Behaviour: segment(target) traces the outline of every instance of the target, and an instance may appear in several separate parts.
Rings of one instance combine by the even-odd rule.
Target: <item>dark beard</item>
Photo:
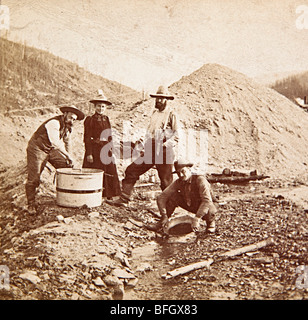
[[[158,102],[155,103],[155,108],[159,110],[159,111],[163,111],[166,107],[167,102],[162,103]]]
[[[73,124],[70,122],[66,120],[68,119],[64,118],[64,123],[66,128],[71,132],[72,130]]]

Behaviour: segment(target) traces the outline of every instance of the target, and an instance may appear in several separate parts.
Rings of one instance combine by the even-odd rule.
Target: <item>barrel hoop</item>
[[[56,186],[56,190],[59,192],[68,193],[81,194],[85,194],[98,193],[102,191],[102,189],[88,190],[78,190],[64,189],[57,187]]]

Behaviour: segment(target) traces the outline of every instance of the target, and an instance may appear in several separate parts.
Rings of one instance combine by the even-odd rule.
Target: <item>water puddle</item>
[[[138,282],[135,288],[126,291],[124,298],[126,300],[149,300],[170,299],[170,285],[166,280],[162,278],[162,275],[175,268],[175,264],[182,251],[187,247],[187,241],[180,241],[183,239],[191,237],[191,234],[185,234],[181,236],[171,236],[167,239],[159,242],[152,241],[145,244],[132,250],[132,256],[130,262],[133,271],[138,278]],[[173,241],[169,242],[171,238]]]

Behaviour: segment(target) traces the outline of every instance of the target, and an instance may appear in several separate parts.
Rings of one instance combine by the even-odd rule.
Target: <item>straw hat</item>
[[[150,94],[150,97],[157,98],[163,98],[171,100],[175,99],[174,98],[174,96],[170,95],[170,94],[167,89],[163,86],[159,86],[158,90],[157,90],[156,94]]]
[[[104,94],[102,90],[98,90],[98,94],[94,99],[90,100],[90,102],[96,104],[94,103],[101,102],[102,102],[108,105],[110,105],[113,103],[109,101]]]
[[[69,106],[65,106],[58,108],[60,109],[62,113],[67,112],[71,112],[77,115],[77,120],[83,120],[85,116],[84,113],[75,106],[73,105]]]

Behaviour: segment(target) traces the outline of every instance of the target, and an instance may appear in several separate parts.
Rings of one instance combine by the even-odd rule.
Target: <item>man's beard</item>
[[[71,121],[67,120],[67,118],[64,119],[65,127],[71,131],[72,130],[73,124]]]
[[[155,108],[156,108],[160,111],[162,111],[166,108],[167,102],[165,101],[164,103],[158,102],[155,103]]]

